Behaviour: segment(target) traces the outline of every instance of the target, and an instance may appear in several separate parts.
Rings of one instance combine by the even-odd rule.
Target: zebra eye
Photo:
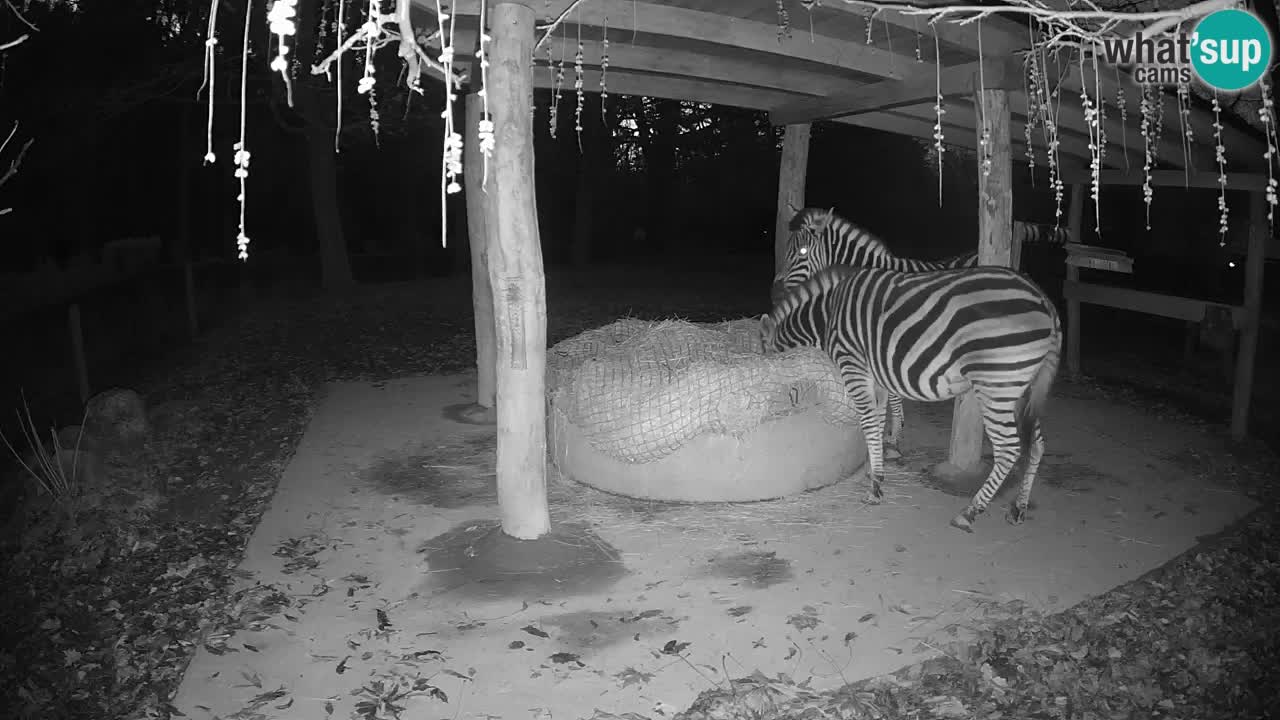
[[[807,255],[808,251],[808,247],[801,247],[799,250],[799,254],[803,256],[803,255]]]

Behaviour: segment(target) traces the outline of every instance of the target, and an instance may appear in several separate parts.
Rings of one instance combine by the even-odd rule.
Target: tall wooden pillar
[[[1266,242],[1270,232],[1270,225],[1267,219],[1267,202],[1264,193],[1255,193],[1250,196],[1250,222],[1245,273],[1244,304],[1244,318],[1236,364],[1235,381],[1233,391],[1231,434],[1238,441],[1247,435],[1249,409],[1253,383],[1256,352],[1260,326]]]
[[[1073,377],[1078,377],[1080,373],[1080,340],[1081,306],[1078,299],[1067,298],[1066,363],[1068,374]],[[1084,197],[1087,190],[1085,185],[1078,183],[1071,185],[1068,213],[1068,227],[1069,242],[1077,243],[1081,242],[1084,204]],[[1068,264],[1066,268],[1066,281],[1075,284],[1079,279],[1079,270],[1077,266]]]
[[[781,270],[789,236],[789,224],[796,211],[791,208],[803,208],[805,201],[806,182],[811,132],[811,124],[789,124],[785,128],[779,171],[775,241],[774,251],[775,257],[775,273]]]
[[[488,261],[496,324],[497,484],[502,530],[513,538],[531,540],[546,534],[550,528],[546,491],[546,403],[545,398],[546,320],[545,282],[534,191],[534,154],[531,107],[534,10],[524,2],[501,0],[495,3],[490,14],[492,43],[487,93],[495,129],[495,146],[491,159],[487,226],[492,239]]]
[[[476,402],[479,407],[493,409],[496,404],[496,345],[493,295],[489,277],[489,256],[492,239],[487,220],[494,210],[485,206],[490,204],[495,193],[493,179],[489,178],[486,186],[484,175],[484,159],[479,147],[478,128],[483,109],[483,99],[477,94],[482,82],[478,62],[472,69],[470,90],[465,99],[464,157],[463,162],[468,233],[471,267],[472,292],[476,346],[477,385]]]
[[[1012,163],[1008,90],[981,90],[975,97],[980,121],[985,120],[988,132],[990,168],[984,168],[981,157],[978,164],[979,214],[979,264],[1010,266],[1013,257],[1012,182]],[[980,466],[984,433],[979,404],[971,391],[956,399],[954,408],[949,461],[954,468],[964,472],[973,471]],[[982,127],[977,127],[978,137],[982,140]]]

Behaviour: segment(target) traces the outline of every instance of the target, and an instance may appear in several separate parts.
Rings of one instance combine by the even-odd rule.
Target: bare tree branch
[[[23,16],[22,12],[15,6],[11,0],[5,0],[6,4],[16,17],[32,31],[38,32],[39,28],[37,27]]]
[[[34,141],[34,138],[29,138],[23,145],[19,151],[17,157],[13,160],[8,169],[0,179],[0,187],[2,187],[14,177],[18,172],[25,155],[27,151]],[[13,127],[3,143],[0,143],[0,152],[3,152],[15,135],[19,124],[15,122]],[[0,208],[0,215],[4,215],[12,212],[12,207]]]
[[[30,38],[30,34],[23,34],[13,40],[0,44],[0,52],[6,51],[21,44]]]
[[[35,25],[25,18],[20,10],[13,4],[12,0],[5,0],[5,3],[19,21],[26,26],[33,32],[38,32],[39,30]],[[4,52],[25,42],[31,37],[31,33],[25,33],[12,40],[0,43],[0,52]]]

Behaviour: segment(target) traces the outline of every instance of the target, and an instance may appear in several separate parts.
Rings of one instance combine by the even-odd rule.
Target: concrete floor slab
[[[1176,457],[1203,441],[1196,432],[1118,405],[1070,398],[1055,399],[1044,422],[1048,451],[1029,522],[1016,528],[1003,521],[1003,499],[968,534],[947,525],[968,500],[921,483],[920,471],[945,456],[951,405],[908,405],[904,463],[890,474],[885,505],[865,506],[861,478],[782,500],[748,504],[666,505],[613,496],[549,475],[549,495],[556,527],[587,527],[620,567],[593,583],[471,583],[454,568],[431,566],[429,549],[445,535],[481,537],[498,519],[493,471],[494,429],[449,420],[445,408],[470,400],[473,376],[403,378],[380,386],[350,383],[330,385],[245,554],[246,584],[271,583],[291,597],[294,604],[256,631],[238,632],[221,655],[199,649],[173,704],[191,718],[226,717],[249,706],[271,718],[346,717],[395,685],[411,692],[397,701],[409,718],[587,718],[595,711],[673,714],[729,675],[783,672],[822,688],[898,669],[929,656],[932,645],[984,614],[992,600],[1022,599],[1034,607],[1058,611],[1141,575],[1253,509],[1250,501],[1233,490],[1198,483]]]

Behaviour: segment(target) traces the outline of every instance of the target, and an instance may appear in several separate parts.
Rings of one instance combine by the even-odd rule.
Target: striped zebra
[[[1018,495],[1008,514],[1010,523],[1022,523],[1044,447],[1039,418],[1058,367],[1062,328],[1053,302],[1028,278],[1008,268],[988,267],[916,273],[836,265],[822,270],[790,291],[761,321],[765,353],[805,346],[821,347],[835,363],[857,413],[866,440],[872,485],[867,501],[876,504],[882,499],[884,406],[875,396],[885,391],[918,401],[942,401],[973,390],[995,454],[991,472],[966,509],[950,522],[969,532],[976,516],[985,510],[1019,458],[1024,444],[1029,446],[1028,460]]]
[[[824,268],[834,265],[891,269],[903,272],[921,272],[978,267],[978,252],[974,251],[938,260],[924,260],[900,257],[894,254],[881,239],[835,213],[834,209],[805,208],[796,212],[791,222],[787,249],[781,268],[773,280],[771,299],[775,305],[789,290]],[[1014,228],[1023,243],[1063,244],[1069,236],[1065,229],[1052,226],[1015,222]],[[886,398],[889,409],[889,433],[885,447],[890,457],[898,457],[905,419],[901,397],[891,391]]]

